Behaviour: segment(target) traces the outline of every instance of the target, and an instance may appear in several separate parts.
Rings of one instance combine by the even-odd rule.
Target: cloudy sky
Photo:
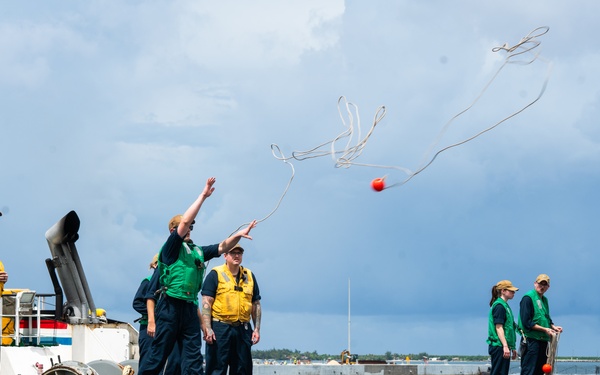
[[[8,286],[53,292],[44,261],[50,254],[44,235],[47,229],[73,209],[82,220],[78,247],[96,304],[106,309],[111,318],[133,322],[132,299],[152,257],[166,239],[168,218],[185,210],[201,191],[208,176],[217,177],[216,189],[199,214],[192,238],[199,244],[215,244],[252,219],[261,220],[246,248],[244,264],[255,273],[261,288],[264,310],[262,337],[257,349],[285,348],[336,354],[348,347],[348,289],[350,283],[351,351],[358,354],[375,353],[486,354],[487,318],[491,285],[504,278],[521,288],[511,304],[516,313],[520,299],[540,272],[550,274],[552,286],[548,293],[554,322],[564,327],[558,355],[600,356],[600,303],[593,289],[600,263],[597,253],[600,167],[600,57],[597,1],[405,1],[119,1],[87,1],[3,2],[0,6],[0,258],[11,275]],[[355,160],[348,168],[336,168],[330,142],[350,128],[355,136],[333,143],[339,152],[365,138],[381,105],[387,110]],[[541,94],[537,102],[480,137],[441,153],[429,167],[406,183],[376,193],[370,187],[371,180],[385,175],[388,186],[408,178],[402,168],[415,172],[439,150],[481,132],[530,105]],[[538,27],[549,27],[532,53],[506,66],[507,51],[493,52],[494,46],[513,46]],[[272,146],[286,156],[325,144],[323,156],[290,162],[294,169],[273,155]],[[359,108],[352,118],[339,116],[337,103],[341,95]],[[449,121],[474,103],[467,112]]]

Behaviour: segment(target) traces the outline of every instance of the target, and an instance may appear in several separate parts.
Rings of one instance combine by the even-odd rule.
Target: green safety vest
[[[546,328],[550,328],[550,320],[548,300],[545,296],[540,297],[538,293],[534,290],[531,290],[524,295],[530,297],[532,301],[534,313],[533,319],[534,323]],[[549,341],[550,339],[548,335],[544,332],[535,330],[529,330],[524,327],[519,315],[519,329],[523,331],[525,337],[543,341]]]
[[[498,336],[493,319],[493,310],[499,304],[503,306],[506,312],[506,319],[503,325],[504,335],[509,348],[512,350],[516,350],[516,326],[511,308],[506,301],[499,297],[492,305],[489,312],[488,335],[487,343],[492,346],[497,346],[502,347],[503,345]]]
[[[159,261],[160,279],[161,284],[164,288],[165,293],[169,296],[175,298],[198,304],[198,294],[201,288],[205,269],[203,252],[200,246],[183,242],[180,248],[178,258],[172,265],[166,265]]]

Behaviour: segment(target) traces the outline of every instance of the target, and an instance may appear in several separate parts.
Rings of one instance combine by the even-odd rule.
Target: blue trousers
[[[138,339],[139,353],[139,363],[141,363],[142,362],[145,355],[150,349],[152,342],[152,337],[148,336],[147,331],[147,325],[145,324],[140,324],[139,331]]]
[[[180,358],[181,373],[188,375],[204,375],[202,364],[203,360],[201,349],[201,331],[197,305],[193,303],[163,295],[158,301],[155,308],[156,330],[155,336],[149,351],[145,354],[138,371],[138,375],[156,375],[160,374],[175,346],[180,350]],[[170,365],[177,362],[169,360]]]
[[[211,344],[206,344],[206,371],[207,375],[227,375],[229,370],[229,375],[251,375],[253,371],[251,352],[252,327],[250,323],[245,323],[238,326],[235,326],[220,322],[212,321],[212,328],[216,337],[216,341]]]
[[[504,358],[503,356],[504,350],[503,352],[503,347],[499,346],[491,346],[490,344],[488,352],[491,358],[491,368],[490,375],[508,375],[510,366],[510,358]]]
[[[543,375],[542,367],[547,361],[546,349],[548,344],[548,341],[542,341],[530,338],[527,338],[527,343],[525,352],[521,358],[521,375]]]
[[[180,354],[181,350],[178,345],[175,345],[171,353],[168,358],[167,362],[165,366],[164,374],[173,375],[181,375],[181,358]],[[150,337],[147,333],[147,325],[144,324],[140,324],[138,340],[139,352],[139,364],[143,361],[144,357],[149,351],[152,345],[153,337]]]

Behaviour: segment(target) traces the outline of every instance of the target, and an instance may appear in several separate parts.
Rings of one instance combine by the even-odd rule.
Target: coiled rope
[[[551,375],[554,374],[556,357],[560,336],[560,332],[557,331],[556,333],[551,336],[551,339],[546,349],[547,361],[547,363],[551,365],[551,372],[547,375]]]

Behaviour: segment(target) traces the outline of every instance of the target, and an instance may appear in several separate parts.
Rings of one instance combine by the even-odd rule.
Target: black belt
[[[236,327],[241,325],[244,324],[248,323],[249,322],[244,322],[237,320],[239,321],[232,322],[228,322],[219,320],[215,318],[211,319],[215,322],[218,322],[222,323]]]

